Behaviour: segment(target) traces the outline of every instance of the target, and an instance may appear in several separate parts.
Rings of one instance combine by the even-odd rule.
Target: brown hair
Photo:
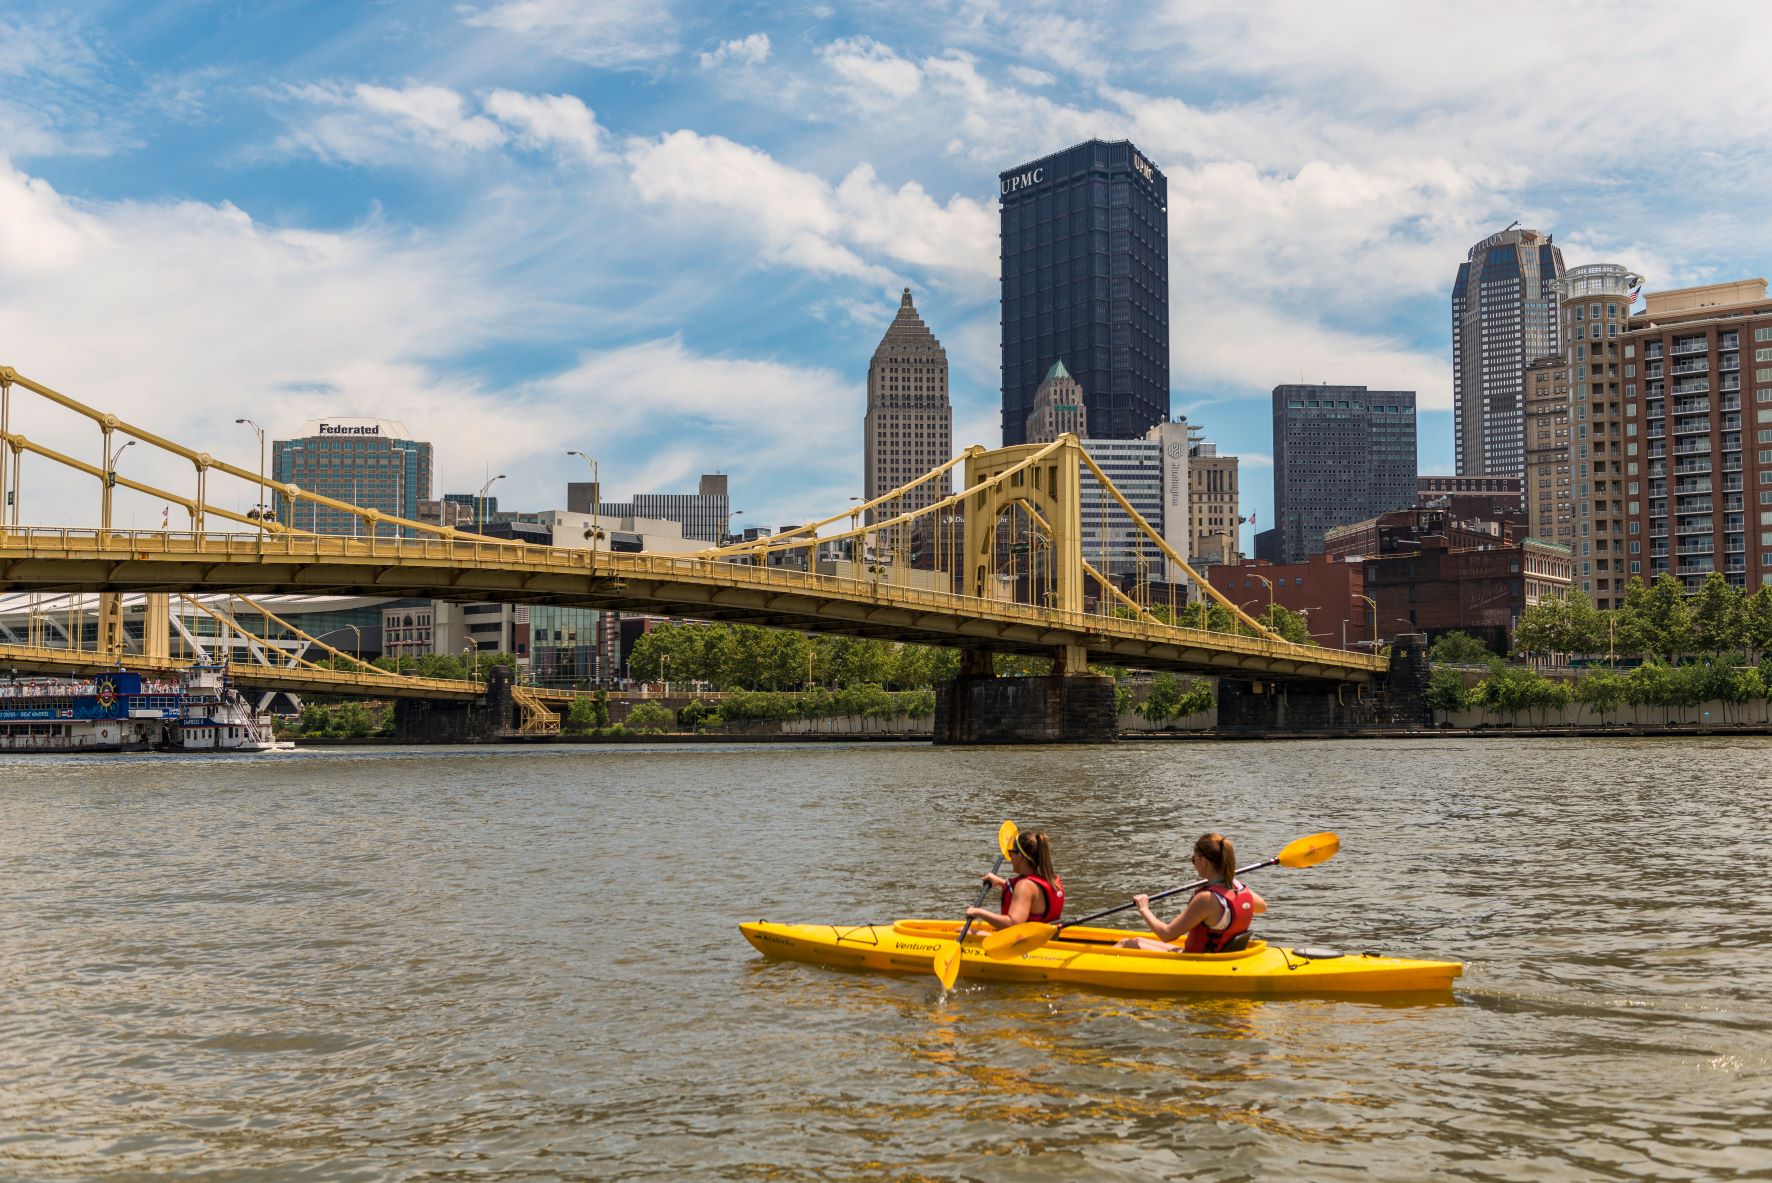
[[[1013,847],[1033,868],[1033,873],[1048,882],[1056,884],[1060,882],[1053,869],[1050,846],[1047,836],[1039,831],[1023,831],[1017,834]]]
[[[1227,885],[1234,881],[1237,867],[1234,849],[1230,840],[1217,832],[1211,832],[1201,836],[1194,845],[1193,852],[1208,862]]]

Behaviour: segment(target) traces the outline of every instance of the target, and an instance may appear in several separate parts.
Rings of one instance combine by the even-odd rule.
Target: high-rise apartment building
[[[1189,519],[1191,538],[1189,560],[1197,566],[1229,562],[1239,554],[1240,507],[1238,487],[1239,457],[1219,454],[1215,443],[1196,439],[1189,442]]]
[[[1036,390],[1033,408],[1028,417],[1024,443],[1048,443],[1067,433],[1083,438],[1086,434],[1081,388],[1060,360],[1054,363]]]
[[[1626,359],[1624,337],[1630,325],[1630,303],[1643,278],[1616,264],[1593,264],[1574,268],[1558,283],[1564,359],[1568,367],[1574,514],[1573,581],[1602,608],[1618,608],[1628,579],[1632,537],[1627,532],[1631,498],[1641,498],[1642,443],[1634,359]]]
[[[1169,336],[1166,178],[1131,142],[1092,140],[1000,173],[1000,216],[1003,445],[1023,444],[1036,389],[1055,362],[1062,361],[1080,385],[1086,402],[1086,438],[1136,440],[1169,416]]]
[[[1460,475],[1522,476],[1525,461],[1524,424],[1522,409],[1524,370],[1530,361],[1559,352],[1554,285],[1564,272],[1561,253],[1547,234],[1511,227],[1474,245],[1460,266],[1451,294],[1456,472]]]
[[[1370,518],[1391,509],[1413,506],[1417,499],[1416,393],[1412,391],[1379,391],[1360,386],[1324,385],[1277,385],[1272,393],[1276,549],[1278,562],[1299,562],[1322,550],[1324,530]]]
[[[296,484],[300,489],[410,520],[420,520],[420,502],[430,500],[432,481],[432,444],[415,440],[400,422],[360,418],[338,418],[307,423],[298,438],[272,441],[272,476],[276,481]],[[294,501],[277,494],[276,520],[295,528],[325,534],[356,536],[365,531],[358,516],[301,499]]]
[[[898,311],[872,356],[869,369],[864,434],[864,497],[869,500],[908,483],[952,458],[952,415],[948,384],[949,370],[946,351],[917,313],[909,288],[905,288]],[[872,521],[923,508],[952,493],[951,471],[935,481],[922,483],[884,511],[869,516]],[[889,550],[896,549],[896,540],[876,540]]]
[[[1535,359],[1525,370],[1523,405],[1525,428],[1525,465],[1524,486],[1529,536],[1569,546],[1573,554],[1576,547],[1576,510],[1574,496],[1569,362],[1563,356]]]
[[[1733,585],[1748,589],[1772,582],[1772,304],[1764,278],[1645,295],[1645,309],[1632,319],[1622,350],[1625,395],[1623,499],[1625,526],[1624,570],[1610,569],[1614,581],[1639,575],[1647,581],[1670,571],[1695,591],[1712,571],[1722,572]],[[1597,549],[1594,573],[1596,602],[1602,597]]]

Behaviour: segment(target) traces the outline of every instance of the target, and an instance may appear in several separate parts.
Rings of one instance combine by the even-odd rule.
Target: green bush
[[[625,722],[630,729],[654,732],[666,731],[676,725],[676,716],[671,710],[657,703],[643,702],[631,708]]]

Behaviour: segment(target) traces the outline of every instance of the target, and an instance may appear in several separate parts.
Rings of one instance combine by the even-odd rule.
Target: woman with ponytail
[[[966,917],[984,922],[997,930],[1030,921],[1055,924],[1063,913],[1064,895],[1062,881],[1054,871],[1048,838],[1043,832],[1021,831],[1008,853],[1014,875],[1006,879],[994,874],[985,874],[984,881],[1002,889],[1000,912],[981,907],[968,908]]]
[[[1194,845],[1192,859],[1196,872],[1207,882],[1197,890],[1182,913],[1165,924],[1152,912],[1147,895],[1135,895],[1132,900],[1157,939],[1136,936],[1118,943],[1124,947],[1176,952],[1175,939],[1186,932],[1185,942],[1178,951],[1214,953],[1229,951],[1244,947],[1253,917],[1266,911],[1265,899],[1235,878],[1236,860],[1232,842],[1217,832],[1202,835]]]

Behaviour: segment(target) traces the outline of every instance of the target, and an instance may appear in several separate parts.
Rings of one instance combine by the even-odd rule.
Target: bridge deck
[[[637,555],[447,539],[352,539],[290,534],[196,534],[179,532],[16,528],[0,531],[0,590],[152,592],[156,591],[339,594],[552,604],[681,616],[1042,656],[1063,645],[1084,645],[1094,661],[1153,669],[1262,678],[1365,682],[1388,667],[1383,657],[1126,618],[1052,609],[781,568],[760,567],[687,556]]]

